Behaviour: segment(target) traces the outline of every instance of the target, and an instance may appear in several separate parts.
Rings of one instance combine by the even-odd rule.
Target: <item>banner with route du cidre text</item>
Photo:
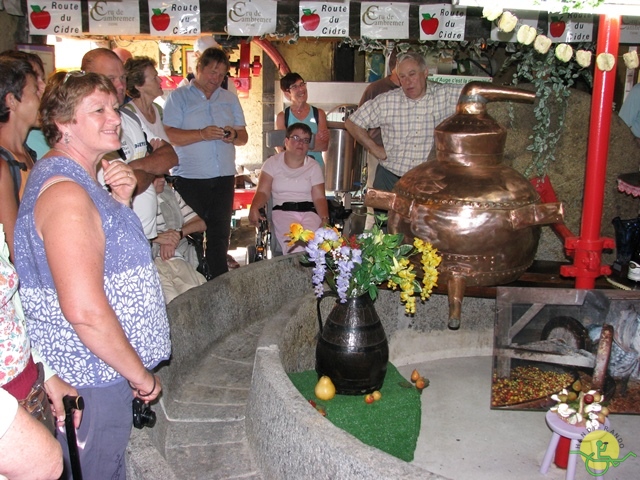
[[[309,2],[301,1],[299,4],[299,37],[349,37],[349,16],[350,6],[348,1],[338,2]]]
[[[42,0],[26,1],[29,10],[28,17],[30,35],[78,35],[82,34],[82,24],[81,1],[77,0],[54,1]]]
[[[150,35],[169,35],[186,36],[199,35],[201,32],[201,13],[199,0],[148,0],[150,31]]]
[[[420,5],[419,10],[420,26],[420,40],[464,41],[466,19],[466,7],[454,7],[449,4],[432,4],[430,5]]]

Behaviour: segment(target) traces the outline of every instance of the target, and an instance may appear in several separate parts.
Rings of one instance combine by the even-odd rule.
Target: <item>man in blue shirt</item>
[[[228,271],[227,255],[230,233],[236,170],[235,161],[235,147],[245,145],[248,140],[244,115],[237,96],[221,88],[230,66],[226,54],[219,48],[207,48],[198,59],[195,78],[187,85],[178,88],[170,94],[165,105],[163,119],[165,130],[179,157],[179,163],[171,172],[176,178],[174,186],[183,198],[207,224],[207,243],[206,256],[213,277]]]

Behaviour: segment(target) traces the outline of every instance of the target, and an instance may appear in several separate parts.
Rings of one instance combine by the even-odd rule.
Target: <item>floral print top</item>
[[[105,294],[122,327],[127,338],[145,366],[150,369],[170,356],[169,326],[159,277],[151,256],[151,251],[140,222],[133,210],[118,202],[76,162],[63,157],[49,157],[38,162],[30,175],[20,207],[15,230],[15,263],[21,279],[20,293],[32,343],[44,359],[61,378],[77,388],[109,385],[124,380],[122,376],[90,351],[82,342],[62,312],[42,241],[35,229],[34,207],[42,186],[54,176],[64,176],[83,187],[94,203],[101,217],[105,241],[103,278]]]
[[[15,269],[9,260],[9,252],[6,243],[2,224],[0,224],[0,386],[6,385],[23,371],[27,364],[31,353],[29,341],[25,325],[24,317],[18,293],[18,276]]]

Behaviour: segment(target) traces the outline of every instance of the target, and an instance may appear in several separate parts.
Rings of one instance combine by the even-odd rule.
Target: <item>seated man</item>
[[[206,283],[206,278],[196,270],[198,263],[195,247],[189,244],[185,237],[191,233],[202,232],[206,231],[206,224],[184,201],[177,191],[172,188],[166,188],[166,181],[164,176],[158,176],[154,182],[155,189],[157,196],[157,214],[156,219],[157,237],[152,240],[152,250],[161,281],[166,303],[170,303],[174,298],[192,288]]]

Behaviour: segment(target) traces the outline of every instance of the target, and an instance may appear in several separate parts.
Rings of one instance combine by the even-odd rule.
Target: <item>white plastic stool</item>
[[[586,427],[580,427],[574,426],[562,420],[556,412],[548,411],[546,415],[546,421],[553,433],[540,468],[540,473],[545,474],[547,473],[554,455],[561,436],[571,439],[566,475],[564,480],[574,480],[577,458],[581,455],[570,453],[573,451],[579,451],[580,441],[588,432]],[[609,430],[610,423],[608,417],[605,421],[604,429]],[[604,474],[597,478],[604,479]],[[603,429],[602,423],[598,429]]]

